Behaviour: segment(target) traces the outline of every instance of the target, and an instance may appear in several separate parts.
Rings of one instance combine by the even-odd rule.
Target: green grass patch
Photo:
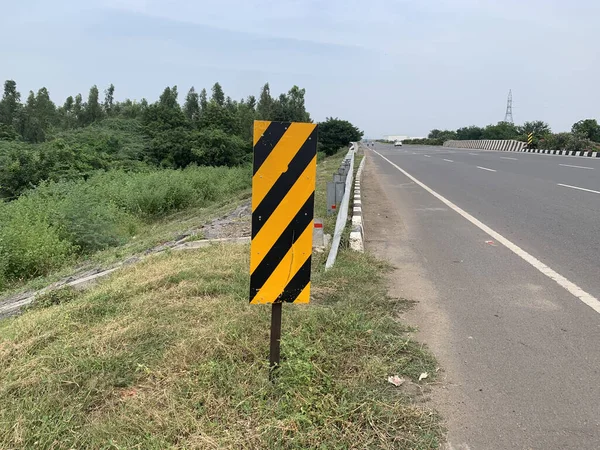
[[[207,207],[224,202],[230,202],[249,188],[251,175],[248,167],[235,168],[191,167],[183,170],[159,170],[137,173],[118,171],[99,173],[84,181],[58,182],[45,183],[11,203],[0,203],[0,291],[19,281],[47,275],[76,262],[82,257],[130,243],[135,236],[152,234],[150,228],[176,212]]]
[[[387,382],[388,375],[401,375],[416,383],[422,371],[435,375],[435,360],[427,350],[411,338],[410,329],[397,320],[398,313],[409,306],[407,301],[389,298],[382,279],[389,267],[368,255],[342,250],[333,269],[324,272],[325,253],[314,255],[311,305],[284,305],[281,364],[274,382],[269,381],[268,353],[270,309],[267,305],[248,305],[249,246],[219,245],[188,252],[166,252],[115,273],[87,292],[65,291],[43,299],[32,311],[0,322],[0,448],[133,448],[154,449],[177,448],[275,448],[279,449],[336,448],[437,449],[442,432],[436,413],[412,403],[411,398]],[[322,210],[325,175],[336,170],[343,155],[338,155],[320,164],[317,188],[317,211]]]
[[[283,305],[282,363],[274,384],[268,381],[269,306],[248,305],[248,246],[222,245],[185,253],[175,252],[154,257],[118,273],[92,290],[0,323],[0,448],[271,448],[436,448],[440,434],[436,415],[410,403],[409,399],[386,381],[389,375],[401,375],[416,381],[421,372],[435,373],[435,362],[429,353],[411,339],[408,330],[393,317],[406,303],[386,297],[381,278],[387,268],[367,255],[343,251],[333,269],[325,273],[317,260],[313,280],[313,302],[309,305]]]

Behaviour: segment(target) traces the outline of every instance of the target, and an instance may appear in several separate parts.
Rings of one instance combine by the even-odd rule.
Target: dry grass
[[[326,274],[318,268],[314,276],[313,303],[307,306],[284,305],[282,364],[275,384],[268,382],[268,351],[269,307],[248,305],[247,246],[218,246],[187,253],[173,253],[151,258],[124,271],[69,302],[39,310],[0,323],[0,448],[256,448],[434,448],[440,433],[435,415],[411,403],[385,380],[389,374],[397,374],[416,379],[422,371],[433,371],[434,360],[406,336],[406,329],[391,316],[403,304],[386,298],[379,282],[383,267],[367,256],[343,252],[336,268]]]

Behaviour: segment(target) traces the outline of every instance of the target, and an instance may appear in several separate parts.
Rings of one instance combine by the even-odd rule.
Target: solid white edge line
[[[575,168],[586,169],[593,170],[596,168],[591,167],[579,166],[575,165],[563,164],[559,164],[559,166]]]
[[[600,191],[597,191],[589,189],[579,187],[575,186],[558,183],[557,185],[560,186],[574,189],[584,191],[593,193],[600,194]]]
[[[483,167],[479,166],[475,166],[479,169],[480,169],[493,172],[497,172],[496,170]]]
[[[447,159],[442,159],[445,161],[450,162],[455,162],[453,160]]]
[[[563,276],[558,273],[536,258],[465,211],[414,177],[384,156],[374,150],[373,151],[378,155],[398,170],[408,178],[459,214],[498,242],[503,245],[543,274],[547,276],[591,308],[595,311],[600,314],[600,301]],[[562,185],[569,187],[573,186]]]

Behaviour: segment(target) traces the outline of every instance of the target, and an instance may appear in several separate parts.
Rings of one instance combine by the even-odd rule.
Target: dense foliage
[[[482,139],[493,140],[514,140],[527,141],[528,133],[533,133],[533,142],[532,146],[547,149],[586,150],[598,150],[600,146],[600,126],[595,119],[586,119],[578,122],[573,125],[571,133],[563,133],[553,134],[548,124],[542,121],[525,122],[522,126],[518,126],[507,122],[502,122],[484,127],[479,127],[474,125],[457,129],[457,131],[433,129],[426,139],[409,139],[402,142],[409,144],[434,145],[442,145],[445,140],[478,140]]]
[[[85,102],[81,94],[68,97],[62,106],[58,107],[53,103],[46,88],[39,89],[37,93],[30,92],[25,103],[21,103],[21,96],[14,81],[9,80],[4,83],[4,91],[0,106],[0,198],[11,200],[44,181],[64,181],[86,179],[98,170],[113,170],[142,171],[154,168],[184,168],[191,164],[202,166],[236,166],[251,161],[252,143],[252,128],[254,120],[273,120],[311,122],[311,118],[305,107],[305,90],[294,86],[287,92],[273,98],[268,84],[264,84],[258,99],[252,95],[238,101],[226,96],[220,84],[216,82],[209,95],[204,88],[199,94],[192,86],[180,106],[177,86],[165,88],[158,101],[150,104],[146,99],[138,101],[127,99],[121,102],[115,100],[115,88],[112,84],[105,90],[103,100],[97,87],[93,85]],[[320,127],[321,150],[330,154],[354,140],[360,140],[363,133],[347,121],[328,118]]]
[[[237,168],[191,166],[183,170],[155,170],[137,173],[127,173],[123,171],[97,172],[86,180],[78,180],[66,182],[44,182],[36,189],[28,192],[14,201],[0,204],[0,290],[6,281],[22,279],[45,274],[82,254],[87,254],[123,243],[136,234],[144,222],[158,218],[168,213],[195,206],[204,206],[247,188],[250,184],[251,174],[248,166]]]
[[[349,122],[347,121],[336,118],[328,118],[319,124],[319,150],[329,155],[335,154],[342,147],[347,145],[351,142],[356,142],[362,140],[363,132]]]
[[[177,86],[166,87],[157,102],[127,100],[115,101],[115,87],[111,84],[102,95],[96,86],[92,86],[85,102],[81,94],[69,98],[59,108],[54,104],[46,87],[29,93],[24,104],[13,80],[7,80],[0,104],[0,290],[7,282],[46,274],[78,256],[121,244],[133,236],[142,224],[171,212],[225,198],[250,186],[253,120],[312,121],[305,107],[305,90],[296,86],[275,98],[271,96],[269,84],[265,84],[258,99],[252,96],[236,101],[227,96],[218,82],[209,93],[204,89],[198,93],[192,86],[181,106]],[[337,119],[327,119],[321,126],[321,149],[330,154],[363,135],[351,123]]]

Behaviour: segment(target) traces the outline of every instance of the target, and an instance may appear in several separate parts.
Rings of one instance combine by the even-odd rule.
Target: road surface
[[[392,262],[397,268],[390,280],[393,293],[419,302],[408,318],[420,327],[419,338],[430,346],[443,367],[442,385],[433,397],[447,420],[449,449],[600,449],[600,247],[600,159],[417,146],[396,147],[380,144],[368,152],[363,194],[367,248]]]

